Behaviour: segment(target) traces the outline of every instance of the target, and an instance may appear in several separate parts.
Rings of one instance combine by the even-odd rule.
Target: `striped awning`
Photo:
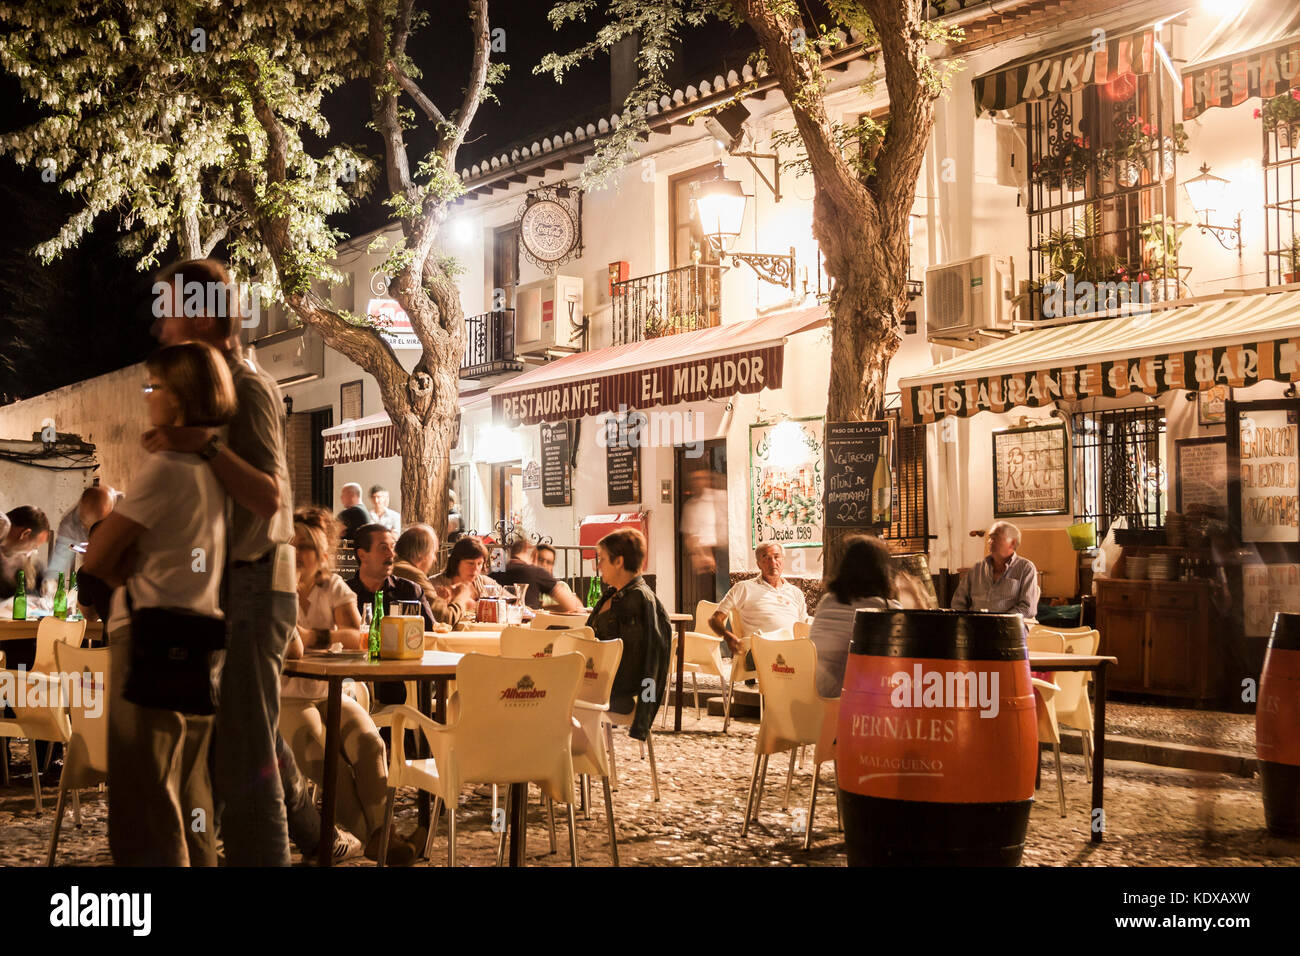
[[[1242,388],[1264,380],[1300,381],[1300,290],[1277,293],[1215,299],[1138,315],[1076,323],[1024,332],[942,363],[923,374],[899,379],[903,418],[908,423],[928,423],[948,416],[969,417],[981,411],[1005,412],[1017,407],[1035,407],[1102,396],[1115,397],[1138,392],[1153,396],[1176,389],[1207,390],[1219,384]]]
[[[1069,93],[1090,85],[1109,83],[1129,74],[1148,74],[1153,70],[1155,61],[1155,33],[1151,26],[1134,32],[1119,32],[1103,40],[1095,34],[1077,43],[1049,53],[1039,53],[1013,61],[972,80],[978,111],[1009,110],[1020,103],[1042,99],[1052,95]]]
[[[323,440],[323,466],[328,467],[338,465],[389,458],[398,454],[399,449],[396,431],[388,415],[382,412],[323,429],[321,433]]]
[[[1213,31],[1182,73],[1184,108],[1184,119],[1192,119],[1211,108],[1235,106],[1253,97],[1269,97],[1300,87],[1300,4],[1295,0],[1253,0]]]

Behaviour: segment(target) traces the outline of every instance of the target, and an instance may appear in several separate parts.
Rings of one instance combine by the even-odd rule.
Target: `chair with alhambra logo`
[[[501,631],[500,656],[512,658],[532,658],[550,656],[555,643],[560,636],[572,635],[591,640],[595,639],[594,631],[589,627],[575,626],[566,630],[539,630],[528,627],[508,626]]]
[[[788,628],[764,634],[755,634],[752,639],[752,650],[760,688],[766,702],[755,745],[754,764],[742,833],[746,836],[751,818],[757,822],[769,755],[790,751],[792,769],[796,750],[801,746],[814,745],[814,772],[807,816],[804,849],[811,847],[814,817],[821,763],[835,759],[834,743],[840,703],[839,698],[823,698],[816,691],[817,652],[810,639],[793,639]]]
[[[553,657],[516,659],[467,653],[460,661],[456,676],[458,688],[448,712],[448,722],[440,725],[406,704],[394,708],[384,835],[378,855],[380,866],[385,858],[398,786],[417,787],[434,795],[433,819],[424,855],[428,856],[443,806],[448,815],[448,866],[455,866],[456,828],[455,814],[462,788],[473,783],[505,785],[536,783],[550,799],[567,804],[572,863],[576,866],[577,856],[574,810],[574,772],[571,745],[574,703],[584,672],[585,658],[576,652]],[[431,757],[407,759],[403,732],[409,725],[425,734]]]

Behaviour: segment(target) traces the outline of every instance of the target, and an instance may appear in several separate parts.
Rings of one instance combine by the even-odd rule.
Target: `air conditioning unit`
[[[551,350],[576,351],[581,348],[581,329],[574,329],[574,323],[580,323],[584,314],[583,281],[580,277],[556,275],[546,279],[518,286],[515,291],[515,348],[518,355],[543,354]]]
[[[970,337],[976,332],[999,330],[1010,331],[1012,327],[1014,284],[1014,267],[1010,257],[985,255],[926,269],[924,303],[928,338]]]

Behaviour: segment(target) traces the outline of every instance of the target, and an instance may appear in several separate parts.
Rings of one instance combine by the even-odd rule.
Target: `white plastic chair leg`
[[[61,779],[56,807],[56,817],[52,829],[50,846],[47,857],[46,866],[51,868],[54,864],[58,841],[64,810],[67,791]],[[67,762],[65,758],[65,773]]]
[[[385,867],[387,854],[395,807],[396,788],[390,787],[387,792],[385,810],[376,862],[376,867]],[[333,840],[333,834],[322,833],[321,840]]]
[[[82,823],[81,808],[78,789],[72,789],[72,801],[74,817],[74,824],[77,829],[82,828]],[[65,767],[67,759],[65,756]]]
[[[734,695],[734,689],[735,685],[734,680],[729,678],[726,682],[724,694],[724,719],[723,734],[728,732],[731,713],[731,707]],[[733,673],[736,666],[734,662],[732,666]]]
[[[1058,792],[1060,804],[1060,815],[1062,818],[1066,816],[1065,801],[1065,795],[1063,781],[1060,748],[1059,742],[1054,744],[1055,763],[1058,782]]]
[[[696,672],[692,672],[692,687],[693,691],[696,720],[700,719],[701,715],[698,684],[698,676]]]
[[[603,780],[603,787],[605,799],[605,804],[609,833],[611,858],[615,867],[619,866],[618,848],[616,834],[616,827],[614,818],[611,787],[609,780],[606,776]]]
[[[647,729],[646,745],[648,750],[654,802],[660,802],[660,792],[653,746],[652,733]]]
[[[491,817],[494,821],[496,818],[496,811],[498,807],[499,793],[498,786],[495,784],[491,784]]]
[[[843,831],[842,793],[839,788],[838,781],[838,770],[836,761],[832,761],[833,772],[835,776],[836,786],[837,830],[842,833]]]
[[[498,840],[497,861],[497,866],[500,867],[504,865],[507,829],[510,816],[511,800],[510,790],[508,789],[506,794],[505,807],[505,823],[502,825]]]
[[[567,805],[567,809],[571,857],[571,866],[577,867],[578,863],[575,812],[573,802],[571,798]]]
[[[784,796],[782,805],[782,809],[788,809],[789,807],[792,780],[798,748],[796,747],[791,749],[790,754],[790,759]]]
[[[806,823],[806,828],[803,846],[804,850],[809,850],[811,846],[813,830],[813,824],[815,811],[820,770],[820,763],[814,767],[814,773],[808,813]]]
[[[555,820],[553,801],[548,797],[546,800],[548,815],[548,823],[550,843],[550,852],[554,855],[557,851]],[[570,804],[570,813],[572,813],[572,804]]]
[[[747,835],[749,822],[753,812],[753,808],[754,796],[762,757],[756,751],[754,759],[754,764],[751,775],[751,779],[747,797],[747,801],[742,824],[742,838]]]
[[[0,783],[7,787],[10,783],[9,758],[9,738],[0,738]]]
[[[441,798],[435,795],[431,812],[431,819],[428,836],[423,851],[423,857],[430,860],[435,835],[438,827],[442,806]]]
[[[448,818],[449,837],[448,854],[448,867],[456,867],[456,819],[455,814],[456,806],[451,802],[447,802],[446,807]]]
[[[618,788],[616,762],[616,754],[614,746],[612,725],[606,722],[605,729],[607,741],[607,751],[609,759],[611,787],[616,791]]]
[[[753,817],[755,822],[758,822],[759,811],[761,804],[770,755],[764,755],[762,759],[762,763],[759,774],[758,785]]]
[[[42,813],[42,803],[38,763],[36,755],[36,741],[30,739],[28,743],[33,785],[34,793],[35,811],[38,816]]]

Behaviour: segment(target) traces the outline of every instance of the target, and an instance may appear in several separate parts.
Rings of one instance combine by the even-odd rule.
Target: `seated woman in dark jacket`
[[[665,608],[640,575],[646,556],[647,546],[645,536],[633,529],[622,529],[605,536],[597,545],[597,568],[606,589],[587,621],[599,640],[622,639],[623,653],[611,692],[610,711],[622,714],[636,712],[629,732],[636,739],[645,739],[662,699],[667,679],[668,659],[671,642],[671,627]]]

